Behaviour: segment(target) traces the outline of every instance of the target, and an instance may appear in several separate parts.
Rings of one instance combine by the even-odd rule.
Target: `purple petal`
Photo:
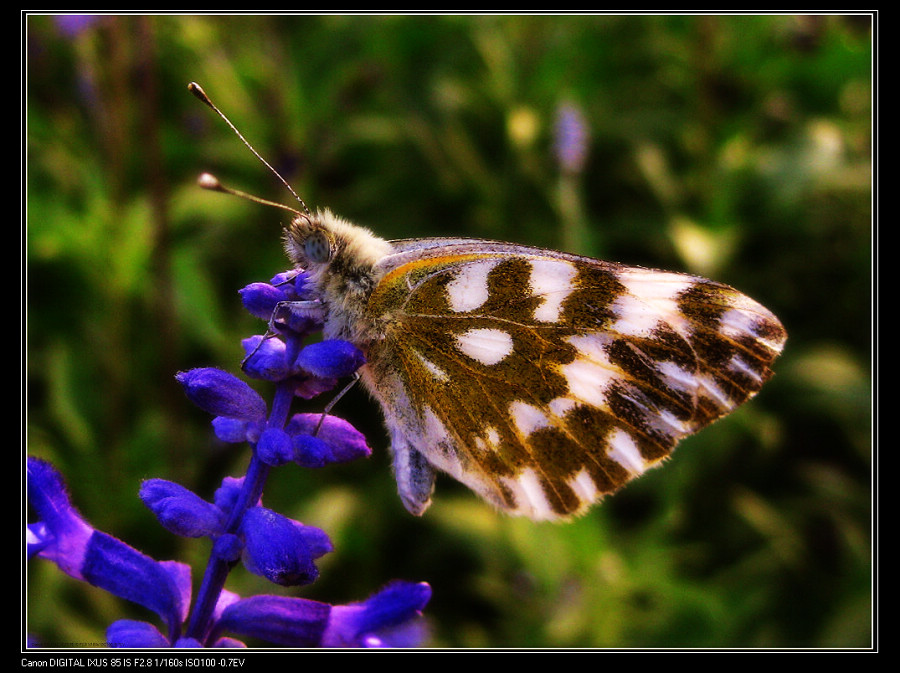
[[[317,534],[306,531],[303,525],[266,508],[257,506],[247,511],[241,525],[245,546],[244,563],[249,571],[282,586],[308,585],[318,577],[318,570],[312,561],[321,554],[322,545],[321,536],[325,533]],[[315,540],[316,548],[311,549],[309,539]]]
[[[309,286],[309,277],[307,273],[296,269],[287,271],[276,274],[270,281],[270,284],[282,289],[288,299],[293,300],[302,300],[308,298],[306,292]]]
[[[55,542],[55,538],[46,525],[42,522],[26,525],[26,538],[27,558],[31,558]]]
[[[333,389],[338,383],[337,379],[333,378],[322,378],[310,376],[309,377],[297,382],[294,389],[294,394],[298,397],[308,400]]]
[[[247,384],[233,375],[215,368],[199,368],[177,374],[176,378],[183,386],[188,397],[193,403],[215,416],[223,416],[251,421],[262,421],[266,414],[266,405],[264,400]]]
[[[177,618],[180,623],[186,621],[191,604],[192,588],[191,567],[184,563],[169,560],[159,562],[160,567],[167,573],[176,594],[181,611]]]
[[[558,110],[555,132],[556,152],[558,162],[563,170],[570,173],[577,173],[582,170],[586,161],[588,149],[588,127],[580,108],[576,105],[567,103],[560,106]]]
[[[29,457],[27,461],[27,486],[29,500],[42,520],[43,528],[37,525],[32,525],[30,532],[39,536],[35,543],[41,548],[37,550],[37,555],[53,562],[64,572],[77,579],[83,579],[82,568],[88,545],[94,530],[81,516],[72,504],[62,477],[50,463],[39,459]]]
[[[288,423],[285,429],[288,433],[294,436],[302,435],[313,435],[327,444],[331,451],[333,462],[346,462],[371,455],[371,449],[367,444],[364,436],[348,422],[338,417],[327,415],[319,426],[322,414],[308,413],[294,415]]]
[[[340,340],[326,340],[321,342],[308,345],[300,353],[295,362],[297,366],[319,378],[339,378],[352,374],[366,362],[365,357],[361,351],[351,343]]]
[[[112,648],[167,648],[171,646],[166,638],[154,625],[140,621],[124,619],[113,623],[107,628],[106,635],[107,645]]]
[[[315,436],[304,434],[294,436],[292,441],[293,455],[293,461],[302,467],[309,468],[320,468],[334,461],[334,454],[329,445],[323,440]]]
[[[187,537],[201,537],[220,533],[225,523],[223,512],[213,504],[209,503],[181,485],[162,479],[152,479],[143,482],[139,495],[146,506],[156,515],[162,526],[172,533]]]
[[[326,532],[316,527],[304,525],[294,522],[298,529],[300,535],[309,550],[309,553],[312,558],[317,559],[326,554],[334,551],[334,546]]]
[[[238,443],[246,441],[257,441],[259,434],[258,425],[244,420],[219,416],[213,419],[212,424],[215,435],[220,441],[231,443]]]
[[[221,486],[217,489],[214,495],[214,504],[223,511],[226,515],[230,514],[240,494],[243,483],[243,478],[224,477]]]
[[[86,581],[115,595],[153,610],[171,626],[181,622],[186,609],[184,589],[171,573],[173,565],[178,566],[184,564],[162,564],[145,555],[122,542],[97,530],[91,537],[85,557],[82,573]]]
[[[280,596],[259,595],[241,599],[226,608],[215,626],[215,634],[227,631],[264,640],[276,644],[298,647],[316,647],[321,645],[323,634],[327,625],[331,609],[330,605],[306,599]]]
[[[237,536],[233,534],[225,534],[215,539],[213,552],[217,557],[227,562],[232,562],[239,559],[244,549],[243,541]]]
[[[328,629],[323,637],[323,645],[329,647],[351,647],[392,646],[402,644],[391,641],[391,635],[401,634],[408,635],[409,631],[405,627],[418,625],[421,615],[431,596],[431,587],[425,583],[394,582],[362,603],[333,607]]]
[[[241,341],[247,357],[242,365],[243,371],[249,376],[256,379],[277,382],[287,377],[293,372],[287,357],[286,344],[280,339],[271,337],[267,338],[260,335],[255,335]]]
[[[240,595],[230,591],[223,589],[219,596],[214,609],[213,618],[217,620],[221,617],[223,611],[233,604],[241,599]]]
[[[171,625],[180,623],[185,617],[190,598],[190,567],[176,563],[160,563],[134,549],[123,542],[90,527],[72,506],[60,475],[48,462],[28,458],[29,496],[35,508],[44,520],[45,529],[35,526],[31,530],[42,535],[39,557],[53,561],[67,574],[153,610]]]
[[[292,285],[295,280],[300,276],[306,275],[294,270],[285,271],[277,273],[270,281],[271,285],[279,287],[283,285]]]
[[[281,289],[270,284],[257,282],[249,285],[239,291],[244,306],[253,316],[266,321],[270,320],[278,304],[289,299]]]
[[[252,315],[265,321],[280,332],[283,328],[302,335],[321,327],[322,321],[322,307],[314,305],[297,305],[296,302],[303,302],[308,278],[303,274],[287,272],[276,276],[271,283],[253,283],[240,290],[243,305]],[[295,303],[292,307],[291,302]]]
[[[284,464],[291,461],[293,456],[293,451],[291,438],[285,431],[278,428],[268,428],[262,434],[257,445],[257,454],[260,460],[269,465],[276,466]]]

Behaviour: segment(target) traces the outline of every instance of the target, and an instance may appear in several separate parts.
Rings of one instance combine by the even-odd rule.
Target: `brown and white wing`
[[[637,268],[518,246],[461,242],[402,252],[383,276],[369,302],[368,313],[384,336],[369,349],[363,380],[382,405],[391,439],[398,487],[407,509],[419,515],[429,504],[434,470],[447,472],[503,511],[536,519],[553,519],[574,515],[667,457],[679,441],[751,398],[771,375],[770,365],[784,345],[786,333],[772,312],[728,286],[692,276]]]

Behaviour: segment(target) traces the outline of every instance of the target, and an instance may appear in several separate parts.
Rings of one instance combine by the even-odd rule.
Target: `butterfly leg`
[[[291,320],[322,320],[324,315],[324,306],[320,300],[285,300],[277,303],[268,322],[267,331],[251,352],[246,355],[241,364],[242,371],[247,362],[262,346],[264,342],[282,332],[277,325],[284,325],[291,328]]]
[[[436,476],[435,470],[422,454],[410,445],[404,436],[398,432],[392,432],[392,439],[391,448],[393,456],[393,467],[398,487],[398,492],[406,509],[415,516],[421,516],[430,505]]]
[[[360,376],[358,372],[354,372],[352,376],[352,380],[339,391],[328,403],[325,407],[313,434],[315,436],[317,435],[325,419],[331,412],[331,411],[338,402],[351,388],[355,386],[360,379]]]
[[[278,332],[277,324],[283,324],[289,328],[304,332],[310,328],[309,322],[322,322],[327,314],[327,307],[320,299],[311,300],[288,300],[280,301],[276,304],[269,321],[269,332],[274,333]]]

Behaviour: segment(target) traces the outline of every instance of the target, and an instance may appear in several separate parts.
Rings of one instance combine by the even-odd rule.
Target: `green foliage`
[[[287,214],[196,188],[195,176],[209,170],[230,186],[290,204],[290,197],[217,118],[185,90],[194,79],[313,208],[326,207],[389,238],[447,235],[483,236],[570,250],[626,263],[696,272],[729,283],[765,304],[783,319],[790,337],[774,378],[751,404],[681,445],[671,460],[580,520],[564,525],[540,525],[501,517],[449,480],[439,481],[436,503],[424,518],[413,521],[396,498],[377,409],[356,390],[336,409],[366,433],[378,454],[366,463],[314,472],[282,467],[265,495],[270,507],[333,533],[337,551],[321,563],[322,579],[302,595],[338,602],[364,596],[392,577],[430,582],[433,646],[459,647],[865,647],[870,643],[871,314],[871,29],[866,16],[133,16],[100,16],[77,32],[66,32],[54,16],[27,16],[27,450],[58,465],[88,520],[158,558],[204,558],[204,542],[173,543],[135,497],[142,478],[172,478],[208,497],[224,475],[244,472],[247,448],[215,445],[205,416],[187,403],[173,377],[176,371],[209,364],[237,371],[240,339],[263,329],[241,309],[236,290],[286,268],[278,237]],[[29,565],[28,629],[44,642],[101,641],[106,624],[131,609],[75,582]],[[562,175],[553,153],[553,118],[562,103],[578,104],[591,130],[584,171]],[[236,592],[272,591],[244,572],[234,573]]]

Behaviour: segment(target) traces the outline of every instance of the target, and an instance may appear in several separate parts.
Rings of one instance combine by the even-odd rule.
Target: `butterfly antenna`
[[[188,86],[188,90],[220,116],[252,153],[277,177],[300,204],[306,215],[310,217],[310,211],[305,203],[282,176],[259,154],[234,125],[215,105],[201,87],[196,82],[191,82]],[[207,186],[202,183],[204,176],[201,176],[201,187],[236,195],[264,204],[278,206],[296,213],[297,211],[288,207],[251,196],[238,191],[225,188],[214,178],[213,179],[218,186]]]
[[[299,216],[301,213],[295,209],[283,204],[272,201],[231,188],[224,186],[216,177],[209,173],[203,173],[198,178],[198,185],[202,188],[207,190],[220,192],[239,197],[253,202],[286,210]],[[307,216],[309,211],[306,211]]]

